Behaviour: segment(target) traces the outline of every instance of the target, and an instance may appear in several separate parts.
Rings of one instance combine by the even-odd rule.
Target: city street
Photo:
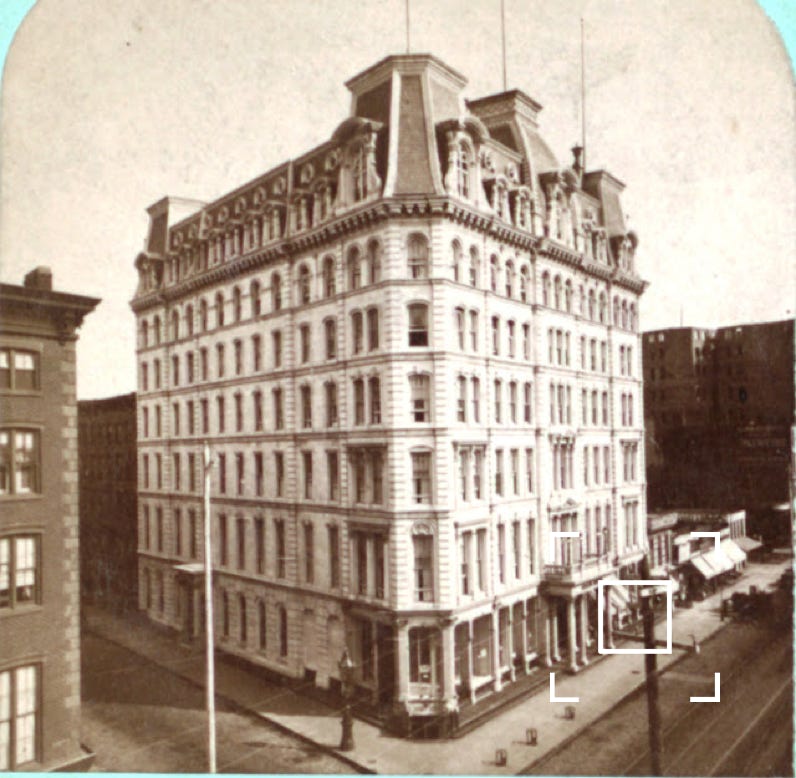
[[[207,727],[203,691],[172,672],[107,640],[92,634],[84,634],[82,641],[82,741],[96,753],[95,770],[118,772],[205,772],[207,768]],[[263,721],[218,701],[217,715],[218,771],[244,773],[351,773],[350,766]]]
[[[660,705],[663,735],[663,772],[667,775],[771,776],[792,775],[792,668],[790,632],[776,633],[758,625],[730,624],[704,645],[700,654],[687,657],[674,668],[660,676]],[[651,770],[648,747],[646,694],[643,688],[628,700],[591,725],[561,750],[534,764],[529,774],[564,775],[649,775]],[[714,672],[721,672],[720,703],[690,703],[690,696],[713,696]]]

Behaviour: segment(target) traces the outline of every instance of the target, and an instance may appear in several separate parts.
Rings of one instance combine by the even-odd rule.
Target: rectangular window
[[[459,549],[460,561],[460,578],[461,594],[466,596],[472,593],[471,584],[470,560],[472,541],[472,532],[462,532],[460,539]]]
[[[224,344],[220,343],[216,345],[217,363],[217,375],[220,379],[224,376],[225,370],[225,349]]]
[[[188,513],[189,521],[189,549],[190,557],[194,560],[198,558],[197,529],[197,523],[196,512],[191,508]]]
[[[521,559],[522,555],[521,536],[521,525],[519,521],[514,521],[512,525],[513,556],[514,558],[514,575],[515,579],[519,579],[521,576]]]
[[[527,424],[531,423],[532,419],[532,383],[525,383],[523,391],[523,421]]]
[[[246,570],[246,544],[245,521],[243,518],[238,518],[236,522],[237,548],[237,568],[240,570]]]
[[[252,335],[252,363],[254,372],[259,372],[262,367],[262,340],[259,334]]]
[[[172,358],[172,383],[173,387],[178,387],[180,382],[179,381],[179,358],[176,354]]]
[[[306,363],[310,361],[311,345],[311,333],[309,325],[305,324],[299,328],[300,340],[300,359],[302,364]]]
[[[414,374],[409,377],[410,385],[411,407],[412,418],[414,422],[424,423],[430,421],[430,377],[426,375]]]
[[[39,758],[39,735],[41,728],[40,711],[39,668],[35,664],[6,670],[0,673],[0,770],[14,770]]]
[[[376,598],[383,599],[385,596],[386,571],[385,558],[385,537],[379,534],[373,535],[373,553],[374,593]]]
[[[263,494],[264,473],[263,468],[263,454],[260,452],[254,452],[253,456],[254,462],[255,496],[262,496]]]
[[[495,493],[498,497],[503,495],[503,474],[504,470],[503,453],[503,449],[496,449],[495,454]]]
[[[428,318],[428,307],[426,303],[412,304],[408,307],[409,319],[408,344],[411,347],[424,347],[429,345]]]
[[[186,405],[186,410],[187,430],[189,435],[193,436],[195,433],[195,404],[193,400],[189,400]]]
[[[340,567],[339,544],[339,528],[333,525],[327,526],[329,559],[330,585],[333,588],[338,588],[340,584]]]
[[[487,572],[486,568],[487,560],[487,534],[486,529],[478,529],[476,535],[476,568],[478,589],[482,592],[486,591]]]
[[[218,485],[220,494],[226,494],[226,456],[223,452],[218,455]]]
[[[279,368],[282,364],[282,333],[278,330],[272,331],[272,341],[273,363],[275,368]]]
[[[515,424],[517,423],[517,384],[513,381],[509,383],[509,413],[511,422]]]
[[[530,324],[522,324],[523,340],[523,358],[526,360],[530,360],[531,356],[530,329]]]
[[[254,429],[257,431],[262,431],[264,422],[263,417],[263,401],[262,392],[258,390],[254,392],[252,396],[253,400],[254,422]]]
[[[520,495],[519,460],[519,449],[512,449],[510,453],[512,488],[513,495]]]
[[[479,501],[482,497],[482,479],[483,457],[483,453],[480,448],[476,448],[473,453],[473,498]]]
[[[464,310],[460,308],[456,308],[454,312],[454,320],[457,337],[458,348],[463,351],[465,347],[465,314]]]
[[[431,502],[431,453],[427,452],[414,452],[411,454],[412,466],[413,492],[413,501],[418,504],[427,504]]]
[[[179,452],[178,453],[173,454],[173,479],[174,491],[181,491],[181,461]]]
[[[40,440],[38,431],[6,429],[0,429],[0,494],[27,494],[41,492],[40,475]],[[145,472],[145,487],[147,484],[147,477]]]
[[[202,432],[204,434],[209,434],[209,405],[207,399],[202,399],[200,402],[201,410]]]
[[[339,498],[339,460],[337,451],[327,451],[326,455],[327,459],[328,487],[328,499],[331,501],[337,501]]]
[[[227,516],[224,514],[220,514],[218,518],[219,526],[219,552],[218,556],[220,565],[225,566],[228,564],[228,533]]]
[[[280,519],[274,520],[276,542],[275,544],[276,562],[277,578],[286,578],[286,549],[285,526],[284,520]]]
[[[206,348],[200,348],[200,373],[202,381],[207,381],[209,373],[208,360],[208,353]]]
[[[40,603],[40,571],[39,554],[40,542],[37,536],[13,535],[0,538],[0,609],[12,608]]]
[[[188,383],[193,383],[195,379],[194,370],[194,356],[193,352],[188,352],[186,355],[186,379]]]
[[[506,575],[506,549],[505,524],[498,524],[498,531],[497,542],[498,550],[498,570],[500,583],[505,583]]]
[[[507,324],[508,351],[508,355],[510,358],[514,358],[516,353],[515,322],[514,321],[508,321]]]
[[[476,376],[471,379],[471,393],[472,415],[472,422],[476,423],[480,423],[480,381]]]
[[[163,474],[162,455],[157,453],[155,458],[156,472],[156,489],[163,489]]]
[[[216,398],[217,410],[217,415],[218,429],[219,433],[223,433],[225,430],[225,399],[222,395]]]
[[[491,321],[492,341],[492,352],[496,357],[500,352],[500,323],[498,317],[492,317]]]
[[[284,427],[283,404],[282,400],[283,398],[282,388],[276,388],[272,390],[272,394],[274,414],[274,426],[276,430],[280,430]]]
[[[330,382],[325,384],[326,427],[335,426],[338,422],[338,398],[337,387],[335,383]]]
[[[372,308],[367,311],[368,337],[368,347],[370,351],[378,349],[379,345],[379,313],[378,309]]]
[[[420,602],[432,602],[434,598],[433,569],[433,535],[413,535],[415,583],[415,599]]]
[[[534,519],[528,519],[527,524],[527,538],[528,560],[528,570],[529,574],[533,575],[535,571],[535,524]]]
[[[534,464],[533,449],[529,448],[525,449],[526,471],[526,486],[528,494],[533,494],[534,490]]]
[[[255,552],[256,572],[261,575],[265,573],[265,529],[264,520],[260,517],[254,519],[255,543]]]
[[[469,314],[470,340],[470,346],[473,353],[478,351],[478,311],[471,311]]]
[[[302,415],[302,428],[312,428],[312,408],[311,387],[306,385],[300,387],[301,417]]]
[[[192,453],[188,453],[188,465],[189,487],[190,492],[196,492],[196,456]]]
[[[365,421],[365,385],[363,379],[357,379],[353,381],[354,395],[354,421],[355,425],[362,425]]]
[[[371,477],[372,481],[371,485],[372,503],[377,504],[381,504],[383,500],[383,458],[381,452],[374,452],[371,458]]]
[[[243,496],[245,484],[245,462],[243,453],[235,453],[236,471],[236,492],[238,496]]]
[[[274,461],[275,467],[274,471],[275,479],[275,493],[277,497],[284,497],[284,456],[283,452],[274,452]]]
[[[353,550],[353,555],[355,563],[355,575],[356,573],[355,588],[356,592],[361,595],[368,595],[368,590],[367,563],[368,559],[367,548],[367,535],[363,532],[352,532]]]
[[[314,583],[314,538],[313,525],[310,523],[304,523],[304,569],[305,581],[308,583]]]
[[[239,393],[234,395],[235,409],[235,424],[237,433],[243,431],[243,396]]]
[[[235,375],[241,375],[243,372],[243,350],[242,341],[236,339],[233,344],[234,348],[234,361]]]
[[[156,510],[156,529],[157,551],[162,553],[164,550],[164,533],[163,510],[159,506]]]
[[[312,452],[308,451],[301,452],[302,460],[303,482],[303,494],[305,499],[312,499],[313,462],[312,456]]]
[[[380,381],[379,377],[369,378],[369,382],[370,418],[370,424],[381,424],[381,404]]]

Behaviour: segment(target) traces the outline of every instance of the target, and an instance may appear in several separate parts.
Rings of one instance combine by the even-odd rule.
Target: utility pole
[[[216,732],[215,709],[214,635],[212,569],[211,518],[210,507],[211,476],[212,463],[209,445],[205,442],[204,449],[204,562],[205,598],[206,666],[207,670],[206,685],[206,701],[208,721],[208,773],[216,774]]]
[[[662,753],[662,739],[660,714],[658,702],[659,691],[658,687],[657,656],[654,652],[644,654],[647,697],[649,737],[651,764],[651,776],[663,776],[661,765]],[[644,645],[646,649],[655,649],[654,621],[653,600],[654,592],[651,587],[646,597],[642,593],[641,603],[644,637]],[[649,559],[646,553],[641,562],[641,580],[650,580],[650,574]]]

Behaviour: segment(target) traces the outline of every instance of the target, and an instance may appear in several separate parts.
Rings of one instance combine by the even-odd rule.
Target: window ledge
[[[39,499],[43,499],[44,495],[40,493],[21,494],[11,493],[6,494],[0,494],[0,502],[22,501],[26,501]]]

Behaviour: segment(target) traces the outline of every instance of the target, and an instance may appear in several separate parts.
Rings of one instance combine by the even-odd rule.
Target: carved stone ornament
[[[416,522],[412,528],[412,535],[433,535],[433,528],[429,523],[425,522]]]
[[[220,210],[217,216],[217,223],[220,225],[224,224],[229,218],[229,210],[227,206],[223,206]]]
[[[244,197],[240,197],[235,203],[234,210],[235,215],[239,216],[245,212],[246,208],[246,201]]]
[[[274,195],[279,196],[283,195],[286,190],[286,181],[284,176],[279,176],[274,182],[272,186],[272,191]]]
[[[300,182],[305,185],[311,182],[315,175],[315,170],[313,164],[308,162],[302,168],[300,172]]]
[[[178,231],[173,234],[172,243],[174,248],[181,246],[183,241],[183,235],[182,231]]]
[[[490,172],[495,172],[495,166],[494,159],[490,151],[483,149],[480,156],[481,157],[480,161],[481,167]]]
[[[324,163],[324,167],[326,172],[331,172],[338,167],[339,163],[339,154],[338,150],[334,149],[327,154]]]
[[[196,224],[192,224],[188,230],[188,239],[191,241],[196,241],[198,238],[198,227]]]
[[[519,169],[517,165],[513,163],[508,163],[505,168],[505,174],[509,181],[515,184],[519,182]]]
[[[266,199],[266,189],[262,186],[258,186],[253,195],[253,203],[255,206],[259,206],[263,204]]]

